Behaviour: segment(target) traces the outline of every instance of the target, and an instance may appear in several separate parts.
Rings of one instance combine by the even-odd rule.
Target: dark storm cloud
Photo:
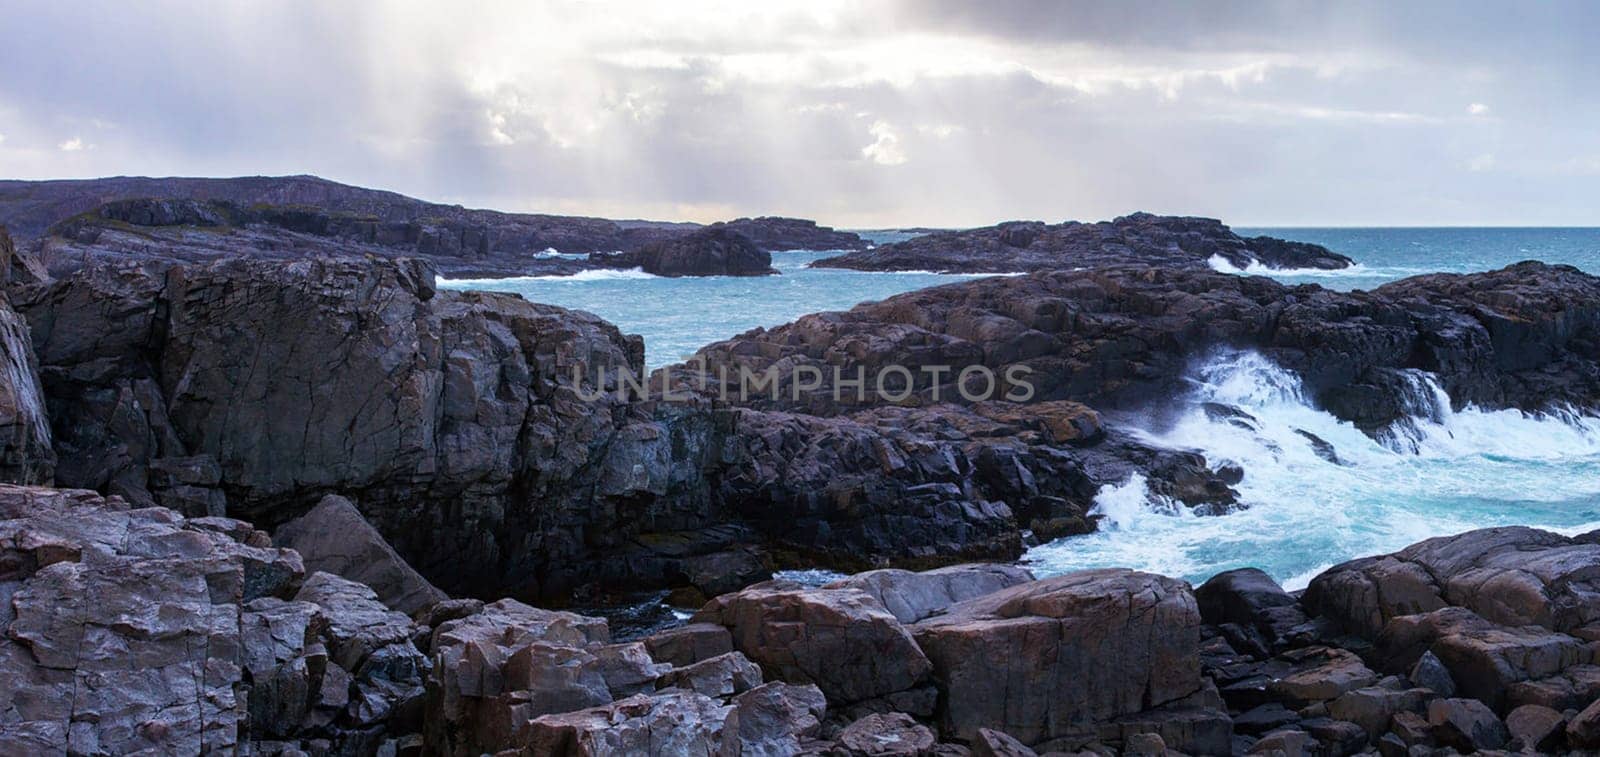
[[[968,224],[1015,217],[1100,218],[1136,209],[1216,215],[1242,223],[1585,223],[1600,181],[1600,139],[1595,136],[1597,56],[1589,49],[1600,11],[1583,4],[1068,3],[923,1],[898,4],[602,4],[552,2],[459,8],[387,3],[93,4],[21,3],[6,13],[12,32],[0,47],[0,176],[31,178],[117,174],[314,173],[441,200],[512,209],[697,219],[752,213],[794,213],[846,224]]]

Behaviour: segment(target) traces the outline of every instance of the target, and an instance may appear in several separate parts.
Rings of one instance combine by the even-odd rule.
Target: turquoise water
[[[1224,516],[1198,517],[1153,497],[1137,479],[1104,489],[1096,501],[1103,528],[1094,534],[1060,540],[1031,550],[1025,560],[1042,575],[1089,567],[1127,566],[1199,581],[1228,568],[1257,565],[1294,589],[1331,564],[1356,556],[1390,551],[1427,537],[1492,525],[1527,524],[1573,533],[1600,528],[1600,420],[1474,410],[1454,412],[1434,399],[1435,411],[1383,445],[1314,407],[1300,395],[1296,378],[1254,354],[1219,354],[1193,366],[1194,402],[1222,401],[1248,410],[1258,421],[1251,430],[1209,420],[1197,405],[1157,430],[1135,418],[1121,419],[1156,444],[1204,451],[1209,460],[1239,462],[1247,473],[1239,488],[1245,509]],[[758,326],[775,326],[812,312],[841,309],[918,288],[975,277],[926,273],[869,273],[805,268],[806,263],[833,253],[789,252],[772,255],[781,277],[664,279],[627,271],[590,272],[577,277],[443,282],[447,286],[513,291],[533,300],[591,311],[646,339],[647,363],[653,367],[680,360],[701,346]],[[1337,289],[1364,289],[1418,273],[1485,271],[1529,258],[1568,264],[1600,274],[1600,229],[1307,229],[1239,229],[1322,244],[1359,260],[1359,268],[1335,272],[1264,272],[1287,282],[1319,284]],[[1308,431],[1335,444],[1339,465],[1319,458],[1296,429]],[[1425,375],[1416,376],[1423,396],[1434,391]],[[873,232],[874,242],[892,241],[903,236]]]
[[[1303,272],[1299,275],[1267,274],[1292,283],[1316,283],[1338,290],[1369,289],[1392,280],[1429,272],[1467,272],[1491,270],[1529,259],[1572,265],[1591,273],[1600,274],[1600,228],[1239,228],[1234,231],[1247,236],[1260,234],[1319,244],[1354,258],[1359,264],[1351,269],[1328,272]]]
[[[625,332],[645,336],[647,366],[652,369],[685,359],[702,346],[755,328],[782,325],[808,313],[847,309],[859,303],[881,299],[915,289],[969,279],[976,276],[909,272],[882,273],[806,268],[806,264],[837,252],[772,252],[773,264],[781,275],[756,277],[700,277],[662,278],[636,271],[589,271],[574,276],[440,282],[446,286],[514,292],[530,300],[593,312],[618,325]]]

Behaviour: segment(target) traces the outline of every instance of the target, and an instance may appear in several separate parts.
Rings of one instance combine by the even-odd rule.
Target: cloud
[[[1483,172],[1488,171],[1494,168],[1496,160],[1494,154],[1481,154],[1469,160],[1467,166],[1468,170],[1474,172]]]
[[[895,166],[907,163],[907,158],[900,144],[899,138],[892,126],[882,120],[873,122],[867,131],[875,140],[861,149],[863,156],[880,165]]]
[[[63,152],[76,152],[84,150],[87,146],[81,138],[77,137],[73,137],[58,143],[58,149]]]
[[[968,225],[1020,217],[1097,219],[1138,209],[1211,215],[1243,223],[1591,223],[1597,176],[1571,168],[1571,155],[1594,155],[1600,66],[1584,31],[1600,25],[1600,6],[1555,2],[1519,8],[1477,2],[1335,5],[1289,2],[1133,3],[919,0],[859,4],[828,0],[775,0],[760,5],[702,0],[674,3],[490,2],[446,9],[400,0],[383,12],[343,3],[195,4],[160,0],[139,6],[35,3],[11,13],[11,24],[32,30],[0,47],[0,120],[9,138],[0,154],[0,176],[316,174],[436,200],[517,210],[713,220],[724,215],[791,214],[843,225]],[[1499,171],[1518,170],[1519,184],[1460,181],[1462,168],[1492,154]]]

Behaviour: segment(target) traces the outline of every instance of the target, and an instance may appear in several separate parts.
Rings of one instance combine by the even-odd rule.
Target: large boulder
[[[1236,634],[1236,638],[1257,644],[1262,650],[1280,643],[1307,619],[1298,606],[1298,600],[1284,591],[1280,585],[1259,569],[1243,568],[1217,574],[1196,589],[1195,594],[1202,617],[1208,624],[1227,627]]]
[[[337,495],[327,495],[309,512],[279,527],[273,536],[277,546],[293,549],[301,555],[308,570],[328,572],[371,587],[388,607],[409,615],[448,597],[413,570],[366,520],[350,501]]]
[[[1587,636],[1600,632],[1589,628],[1600,623],[1600,544],[1579,541],[1552,533],[1523,526],[1484,529],[1426,540],[1389,555],[1357,559],[1334,567],[1313,579],[1304,597],[1305,607],[1370,638],[1376,636],[1394,618],[1453,606],[1467,608],[1489,622],[1510,626],[1537,625],[1550,630]]]
[[[734,648],[761,666],[770,678],[796,684],[815,684],[835,705],[890,699],[927,683],[931,665],[906,628],[870,595],[855,589],[817,589],[776,582],[754,586],[713,600],[693,616],[693,621],[723,625],[731,631]]]
[[[1023,584],[952,605],[944,612],[911,627],[918,644],[932,662],[934,679],[941,690],[939,720],[945,735],[970,742],[982,727],[998,727],[1027,744],[1094,733],[1096,725],[1191,696],[1202,688],[1199,660],[1200,615],[1193,595],[1184,582],[1127,570],[1093,570]]]

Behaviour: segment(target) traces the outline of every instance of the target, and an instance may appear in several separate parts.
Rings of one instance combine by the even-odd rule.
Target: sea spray
[[[1600,419],[1561,409],[1541,414],[1471,408],[1454,410],[1434,376],[1418,371],[1405,377],[1416,416],[1375,438],[1315,406],[1297,375],[1252,351],[1222,351],[1196,363],[1189,375],[1190,390],[1177,411],[1161,428],[1133,432],[1147,444],[1200,451],[1213,465],[1228,461],[1242,466],[1245,478],[1237,485],[1243,509],[1222,516],[1196,516],[1184,508],[1151,498],[1143,481],[1132,479],[1102,489],[1092,511],[1103,518],[1097,533],[1063,539],[1032,549],[1026,559],[1036,571],[1046,575],[1088,567],[1127,566],[1200,581],[1220,571],[1246,565],[1261,567],[1280,580],[1300,585],[1329,565],[1356,556],[1394,550],[1424,538],[1492,525],[1527,524],[1574,533],[1600,524]]]

